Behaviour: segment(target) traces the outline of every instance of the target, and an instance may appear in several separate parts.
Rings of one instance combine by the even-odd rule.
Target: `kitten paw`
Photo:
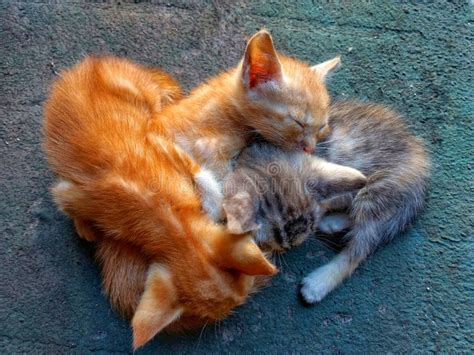
[[[312,285],[309,283],[305,283],[304,280],[300,289],[300,294],[305,303],[309,304],[310,305],[320,302],[325,297],[327,293],[324,290],[324,288]]]
[[[350,258],[350,251],[345,249],[328,263],[316,269],[303,279],[300,291],[302,297],[306,302],[310,304],[321,301],[323,299],[349,276],[350,276],[364,258],[363,257],[355,258]]]
[[[328,234],[332,234],[343,231],[343,230],[348,229],[351,225],[350,217],[346,214],[340,213],[333,213],[324,216],[320,221],[318,227],[321,232]]]
[[[309,304],[313,304],[322,301],[326,295],[332,291],[333,287],[332,276],[330,270],[325,266],[319,268],[314,271],[309,275],[303,279],[300,290],[300,294],[302,298],[305,302]]]

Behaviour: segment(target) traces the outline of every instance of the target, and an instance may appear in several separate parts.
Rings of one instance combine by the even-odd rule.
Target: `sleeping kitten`
[[[202,210],[201,195],[196,183],[204,170],[185,152],[164,135],[147,138],[149,120],[160,111],[167,100],[173,100],[173,89],[156,78],[160,74],[137,66],[126,66],[119,62],[90,58],[63,74],[55,84],[45,107],[44,132],[44,146],[51,168],[60,178],[53,190],[55,201],[65,213],[72,217],[81,236],[99,243],[98,256],[103,262],[104,285],[116,305],[123,308],[123,312],[133,311],[132,321],[134,348],[140,347],[164,328],[183,328],[200,326],[227,316],[235,307],[243,303],[255,285],[257,275],[272,275],[277,269],[266,259],[249,234],[232,234],[224,226],[218,225]],[[137,281],[126,278],[135,274],[139,275]],[[138,302],[136,293],[143,290]],[[130,283],[130,288],[118,289]]]
[[[235,169],[226,179],[223,207],[226,215],[228,229],[234,233],[254,232],[257,243],[266,250],[283,251],[300,244],[315,232],[321,217],[325,212],[321,205],[323,201],[357,191],[365,185],[366,177],[356,169],[331,163],[311,155],[300,152],[286,152],[268,143],[260,142],[246,148],[236,161]]]
[[[305,63],[276,52],[270,34],[262,29],[249,40],[243,57],[239,65],[199,86],[176,105],[166,107],[150,124],[150,135],[156,132],[168,134],[201,164],[205,164],[221,177],[230,172],[229,163],[249,142],[256,131],[268,141],[287,150],[300,150],[313,151],[318,137],[326,131],[330,99],[324,82],[326,76],[340,64],[339,57],[311,67]]]
[[[349,229],[345,237],[347,244],[344,250],[329,263],[319,268],[303,279],[300,293],[307,303],[319,302],[353,272],[358,265],[381,244],[388,241],[408,227],[422,208],[429,171],[429,162],[421,142],[410,134],[399,115],[382,105],[353,102],[342,102],[332,105],[329,120],[330,132],[326,140],[318,144],[317,154],[328,161],[316,160],[328,164],[339,164],[356,169],[367,176],[367,185],[360,190],[344,194],[334,189],[338,184],[328,184],[326,193],[317,195],[315,204],[314,195],[307,195],[304,190],[291,185],[291,191],[286,185],[289,175],[291,181],[298,181],[300,174],[303,182],[308,175],[301,172],[301,162],[293,155],[285,156],[268,147],[246,151],[238,161],[236,171],[230,179],[232,189],[226,198],[224,206],[231,230],[257,230],[256,237],[257,242],[274,250],[285,250],[297,245],[314,232],[319,217],[326,212],[319,221],[319,230],[329,234]],[[268,185],[269,178],[277,187],[276,191],[266,190],[262,193],[257,193],[256,187],[263,183]],[[342,176],[344,170],[334,171],[328,168],[327,172]],[[274,175],[270,174],[270,164],[273,160]],[[238,192],[241,187],[249,193]],[[267,219],[262,223],[262,215]]]
[[[367,185],[355,195],[348,195],[327,201],[325,208],[329,210],[343,211],[346,213],[328,214],[321,222],[321,228],[326,232],[334,232],[345,228],[350,225],[351,229],[345,236],[347,244],[344,250],[329,263],[315,270],[302,281],[301,296],[309,303],[319,302],[355,270],[359,264],[380,245],[389,241],[408,227],[422,209],[427,186],[430,164],[422,142],[412,135],[399,115],[385,106],[370,103],[352,102],[340,102],[331,107],[329,122],[330,132],[326,139],[319,144],[317,154],[332,163],[345,165],[359,170],[367,176]]]
[[[297,150],[314,151],[316,140],[327,134],[327,118],[330,100],[324,81],[326,76],[340,64],[340,57],[312,66],[276,52],[270,34],[263,29],[252,36],[248,43],[242,60],[236,67],[209,80],[192,91],[189,96],[181,100],[177,104],[164,107],[153,103],[156,87],[149,85],[150,79],[144,80],[146,76],[153,76],[153,72],[124,59],[107,57],[101,58],[88,58],[75,69],[82,71],[82,75],[93,75],[138,104],[146,103],[152,110],[146,131],[146,138],[151,142],[156,141],[158,146],[162,137],[171,140],[187,152],[201,167],[201,173],[194,178],[202,197],[203,207],[214,220],[221,219],[222,187],[219,182],[231,171],[230,162],[247,145],[251,142],[256,132],[269,141],[287,150]],[[75,221],[85,235],[91,234],[85,221]],[[161,97],[171,91],[158,86]],[[155,79],[155,85],[163,82],[159,74]]]

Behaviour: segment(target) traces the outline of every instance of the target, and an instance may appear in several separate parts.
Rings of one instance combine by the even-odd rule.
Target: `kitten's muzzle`
[[[311,141],[307,140],[303,140],[303,141],[300,145],[302,150],[306,153],[311,154],[315,151],[316,147],[316,142],[313,138]]]
[[[314,151],[315,148],[310,146],[303,145],[303,151],[310,154]]]

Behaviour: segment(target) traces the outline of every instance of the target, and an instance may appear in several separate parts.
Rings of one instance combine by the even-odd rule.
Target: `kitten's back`
[[[326,141],[321,142],[319,152],[329,161],[358,169],[368,177],[367,185],[355,197],[351,211],[354,219],[360,222],[360,227],[367,230],[372,229],[376,233],[361,233],[364,237],[357,237],[361,242],[354,252],[358,255],[366,255],[374,250],[381,242],[389,240],[402,231],[412,222],[423,206],[430,166],[428,158],[422,142],[410,133],[403,119],[399,114],[384,105],[351,101],[344,101],[332,105],[329,123],[332,130]],[[352,234],[358,234],[357,227],[348,238],[353,239]]]
[[[354,101],[340,101],[331,106],[329,123],[331,132],[325,141],[321,142],[318,148],[318,155],[322,155],[332,162],[350,166],[360,170],[367,175],[384,170],[390,170],[393,174],[412,163],[417,163],[420,174],[425,174],[428,168],[426,155],[421,141],[412,135],[406,126],[404,120],[399,114],[387,107],[379,104]],[[410,161],[415,158],[419,161]]]

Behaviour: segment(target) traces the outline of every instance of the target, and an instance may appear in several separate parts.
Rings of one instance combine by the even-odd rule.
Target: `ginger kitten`
[[[271,35],[265,30],[261,30],[252,36],[248,42],[241,62],[234,68],[209,80],[192,91],[189,96],[183,99],[176,105],[169,106],[149,121],[149,138],[165,135],[178,144],[201,165],[206,167],[206,174],[199,179],[198,184],[202,193],[203,204],[210,215],[218,221],[222,216],[222,187],[221,182],[227,174],[231,172],[231,161],[249,144],[254,140],[256,134],[287,151],[314,151],[317,140],[325,137],[328,132],[327,119],[330,101],[325,82],[326,76],[339,65],[340,61],[338,57],[313,66],[277,52],[274,47]]]
[[[222,187],[219,183],[231,170],[230,163],[253,139],[256,133],[262,136],[268,141],[288,151],[297,150],[313,151],[317,140],[324,137],[328,132],[327,119],[330,100],[324,81],[327,75],[339,65],[341,59],[337,57],[317,65],[312,66],[293,58],[288,57],[276,51],[270,34],[263,29],[250,38],[241,61],[237,66],[199,86],[177,104],[165,107],[160,111],[160,107],[155,107],[155,114],[148,121],[147,135],[150,142],[156,137],[158,142],[164,137],[176,143],[194,158],[197,163],[205,168],[205,172],[195,180],[202,194],[203,206],[215,220],[221,218]],[[139,72],[143,76],[143,68],[124,59],[106,57],[104,58],[87,58],[81,67],[90,75],[103,78],[133,99],[147,96],[147,88],[135,80]]]
[[[244,301],[253,288],[256,275],[270,275],[276,271],[253,241],[250,234],[233,235],[224,227],[216,224],[202,209],[201,194],[195,183],[203,170],[178,146],[164,136],[148,136],[148,122],[163,108],[163,100],[171,99],[169,88],[155,77],[160,74],[133,65],[126,67],[112,59],[106,65],[99,59],[90,58],[63,74],[54,86],[45,108],[44,133],[44,146],[51,168],[60,178],[53,190],[54,198],[63,211],[73,218],[80,235],[99,242],[99,258],[106,256],[104,267],[108,270],[111,264],[115,274],[104,282],[115,282],[129,272],[119,268],[112,258],[114,252],[124,251],[131,262],[138,264],[136,272],[143,271],[143,260],[150,264],[141,296],[133,315],[134,348],[140,347],[162,329],[170,326],[177,328],[197,326],[223,318]],[[103,252],[106,245],[116,245],[117,249]],[[124,294],[111,294],[112,297],[127,297],[126,289]],[[130,249],[123,249],[123,245],[130,245]]]
[[[327,121],[330,99],[324,81],[327,74],[337,67],[340,61],[338,57],[320,64],[312,66],[293,58],[288,57],[276,51],[270,34],[263,30],[258,32],[249,40],[242,60],[236,67],[209,80],[195,89],[177,105],[167,107],[154,119],[150,121],[149,134],[166,134],[194,157],[199,164],[204,164],[222,179],[230,171],[229,162],[253,139],[254,133],[258,133],[268,141],[288,151],[300,150],[313,151],[317,140],[326,134]]]

